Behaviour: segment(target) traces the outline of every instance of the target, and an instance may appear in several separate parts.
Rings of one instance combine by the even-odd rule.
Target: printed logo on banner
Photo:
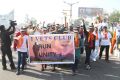
[[[34,35],[30,35],[29,38],[28,42],[29,44],[29,54],[31,63],[44,64],[59,64],[70,63],[74,63],[75,54],[74,41],[74,36],[71,34],[54,34],[50,35],[51,34],[47,35],[38,35],[40,36]]]

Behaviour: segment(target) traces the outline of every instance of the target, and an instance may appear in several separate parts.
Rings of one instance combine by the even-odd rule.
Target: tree
[[[120,22],[120,11],[116,10],[112,12],[109,17],[109,21],[112,22]]]

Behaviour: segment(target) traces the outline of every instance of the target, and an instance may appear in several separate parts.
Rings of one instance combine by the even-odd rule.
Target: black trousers
[[[83,54],[84,52],[84,47],[81,47],[80,50],[81,53],[79,54]]]
[[[11,48],[8,46],[1,46],[2,56],[2,65],[5,69],[6,67],[6,54],[8,58],[10,63],[10,67],[13,68],[15,67],[13,60]]]
[[[76,57],[75,62],[76,63],[72,64],[72,71],[75,72],[76,72],[77,67],[78,69],[79,59],[78,60]]]
[[[85,47],[86,55],[85,63],[86,65],[90,65],[90,57],[92,48],[88,47]]]
[[[105,60],[109,60],[109,45],[105,46],[102,45],[100,48],[100,52],[99,57],[101,60],[102,54],[104,49],[107,49],[105,51],[106,55]]]

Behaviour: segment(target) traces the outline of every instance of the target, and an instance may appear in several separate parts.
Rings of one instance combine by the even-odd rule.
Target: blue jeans
[[[27,52],[22,52],[18,51],[18,68],[17,66],[19,72],[20,70],[20,66],[22,63],[22,69],[24,69],[25,64],[26,60],[26,56]]]

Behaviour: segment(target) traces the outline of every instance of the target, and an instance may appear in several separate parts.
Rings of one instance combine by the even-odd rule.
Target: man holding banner
[[[30,35],[28,39],[29,47],[28,46],[29,50],[30,59],[32,64],[63,64],[74,63],[74,48],[75,50],[74,45],[74,35],[72,34],[51,34],[53,35],[49,34],[45,34],[47,35]],[[34,53],[32,49],[33,44],[36,42],[37,40],[39,47],[38,58],[36,61]]]

